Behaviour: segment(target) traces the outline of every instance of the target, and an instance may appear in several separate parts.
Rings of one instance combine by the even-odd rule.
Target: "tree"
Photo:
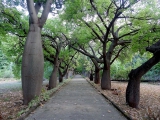
[[[132,1],[128,0],[121,1],[121,0],[116,1],[108,0],[106,1],[102,0],[94,1],[90,0],[81,3],[80,1],[72,2],[68,2],[68,5],[65,10],[66,14],[64,18],[70,21],[74,22],[78,26],[86,25],[90,30],[93,37],[101,43],[102,48],[101,55],[102,53],[103,66],[103,70],[101,82],[101,88],[104,89],[111,89],[110,68],[110,66],[119,55],[121,51],[125,48],[126,48],[127,44],[131,42],[131,38],[130,40],[128,36],[135,35],[139,29],[137,28],[132,27],[132,26],[129,19],[128,18],[129,14],[126,14],[126,11],[138,1],[134,0]],[[76,8],[72,7],[69,6],[76,6]],[[127,22],[123,19],[127,19],[128,21]],[[124,33],[124,28],[126,28],[125,32]],[[80,39],[79,37],[75,40]],[[120,26],[119,22],[121,22]],[[116,53],[114,52],[117,51]]]
[[[59,82],[63,82],[63,78],[67,73],[68,70],[71,66],[72,61],[73,63],[74,58],[77,53],[77,52],[69,50],[70,51],[67,50],[63,52],[63,55],[62,53],[60,58],[61,60],[60,66],[58,72],[59,70]]]
[[[155,65],[160,61],[159,55],[160,43],[159,37],[160,39],[159,32],[159,23],[158,25],[160,13],[157,10],[158,5],[154,2],[156,1],[152,1],[149,5],[143,4],[147,6],[149,14],[149,19],[147,20],[145,25],[141,23],[142,24],[138,26],[141,27],[146,28],[139,31],[142,34],[132,43],[138,42],[138,44],[134,44],[133,48],[136,49],[137,49],[141,48],[140,53],[144,53],[143,47],[146,46],[146,51],[148,51],[151,53],[153,53],[153,56],[140,66],[138,68],[131,70],[132,71],[128,74],[129,80],[128,85],[126,91],[126,102],[132,107],[137,108],[139,103],[140,97],[140,81],[141,77]],[[156,43],[149,46],[150,42],[154,43],[155,41]],[[143,10],[142,14],[144,12]],[[139,44],[142,43],[144,44]]]
[[[42,48],[41,41],[41,30],[48,17],[48,13],[50,12],[51,4],[52,4],[52,0],[42,1],[35,1],[35,5],[33,0],[27,0],[27,6],[29,14],[29,31],[27,37],[27,38],[24,49],[22,60],[22,86],[23,92],[24,104],[28,104],[35,96],[39,96],[41,89],[43,77],[43,63],[44,61]],[[42,5],[45,5],[41,16],[42,17],[38,18],[38,14]],[[19,3],[19,1],[15,1],[11,5],[15,5],[16,7]],[[13,2],[9,0],[5,2],[9,3],[7,4],[8,6],[10,2],[11,3]],[[8,20],[12,21],[11,20],[14,21],[11,23],[16,23],[15,20],[15,19]],[[14,14],[11,14],[11,18],[13,18]],[[7,5],[6,4],[3,0],[3,4],[4,4]],[[10,9],[11,8],[7,9],[10,10]],[[21,24],[20,24],[20,25],[24,26]]]
[[[160,51],[160,40],[151,46],[146,48],[146,51],[148,51],[152,53],[153,53],[153,57],[152,57],[140,66],[138,68],[131,70],[131,71],[128,76],[129,78],[128,87],[127,85],[126,94],[126,101],[129,105],[130,106],[136,108],[137,108],[139,103],[140,97],[140,80],[143,75],[148,71],[156,64],[160,61],[160,55],[159,57]]]
[[[1,12],[0,13],[1,20],[0,21],[0,27],[1,35],[6,37],[3,39],[1,39],[1,41],[3,44],[3,50],[6,52],[4,53],[12,65],[12,69],[14,76],[14,77],[18,78],[22,77],[20,75],[21,60],[22,52],[24,47],[24,43],[28,29],[27,17],[24,14],[22,17],[22,12],[19,11],[15,8],[10,8],[6,6],[3,6],[3,3],[0,9]]]
[[[45,36],[49,38],[49,41],[45,40],[43,43],[43,48],[45,51],[45,55],[47,51],[47,54],[49,54],[45,56],[46,60],[47,60],[53,64],[53,68],[49,81],[49,85],[48,89],[52,89],[52,88],[56,87],[57,83],[57,74],[59,67],[60,62],[59,59],[59,55],[61,51],[61,41],[59,44],[60,39],[59,41],[59,37],[51,36],[47,35]],[[47,39],[44,37],[43,35],[43,39]]]
[[[44,31],[42,37],[43,35],[43,43],[44,41],[43,47],[45,50],[46,51],[50,54],[50,58],[49,58],[53,65],[54,65],[52,73],[50,77],[49,84],[49,88],[47,89],[51,89],[55,87],[56,87],[57,83],[57,75],[59,67],[59,64],[60,66],[62,59],[61,61],[61,57],[60,57],[63,51],[65,51],[66,47],[67,47],[67,43],[65,42],[65,38],[63,34],[64,33],[66,32],[66,28],[63,26],[63,22],[58,18],[53,21],[54,20],[49,20],[47,24],[44,27]],[[51,23],[52,25],[52,26],[50,25]]]
[[[84,55],[90,58],[90,59],[94,65],[95,68],[94,71],[95,76],[94,81],[95,84],[99,84],[100,82],[100,69],[101,69],[99,65],[99,63],[102,63],[102,60],[96,56],[99,56],[95,54],[96,52],[94,51],[97,51],[93,49],[93,46],[89,45],[89,48],[92,50],[88,50],[87,48],[83,43],[81,44],[77,42],[76,45],[77,43],[78,47],[70,44],[71,47]],[[91,68],[90,79],[91,80],[93,80],[93,71]]]
[[[27,6],[29,14],[29,29],[25,46],[23,54],[22,67],[22,85],[24,101],[24,104],[28,104],[34,97],[39,95],[41,91],[41,87],[43,78],[43,54],[41,42],[41,31],[47,19],[49,12],[53,10],[51,9],[52,1],[52,0],[39,1],[27,0]],[[23,0],[21,1],[16,0],[14,1],[6,0],[8,1],[3,1],[1,5],[4,6],[2,7],[7,6],[6,9],[1,10],[0,14],[1,13],[3,13],[3,16],[7,17],[7,20],[2,17],[1,21],[2,19],[11,25],[7,24],[9,26],[7,26],[3,24],[1,28],[5,28],[4,30],[20,37],[22,37],[22,33],[24,32],[23,37],[26,37],[27,31],[26,33],[26,28],[28,28],[28,27],[23,27],[28,24],[23,24],[21,20],[24,16],[19,15],[18,17],[15,17],[16,9],[10,7],[15,6],[13,7],[20,5],[25,8],[26,8],[25,4],[26,4]],[[61,8],[63,6],[59,2],[55,2],[57,8]],[[41,7],[43,7],[42,13],[40,13],[41,11]],[[11,9],[14,12],[10,12]],[[16,29],[13,28],[15,27]],[[22,28],[23,28],[25,29],[21,29]]]
[[[41,40],[41,31],[46,21],[51,8],[52,0],[48,0],[44,3],[45,5],[42,14],[40,18],[38,16],[38,12],[39,12],[42,5],[42,2],[37,1],[34,5],[34,0],[27,0],[27,6],[29,14],[29,31],[27,37],[27,38],[24,49],[22,60],[22,83],[23,96],[24,100],[24,104],[28,104],[35,96],[39,96],[41,92],[41,88],[43,79],[43,70],[44,64],[43,66],[44,60],[42,47]]]

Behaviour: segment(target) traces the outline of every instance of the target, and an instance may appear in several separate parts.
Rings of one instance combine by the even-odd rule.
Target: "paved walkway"
[[[78,75],[70,82],[52,97],[45,105],[40,107],[33,113],[28,116],[29,117],[24,120],[126,120],[126,118],[118,111],[111,105],[106,101],[104,97],[101,95],[90,85],[80,76]]]

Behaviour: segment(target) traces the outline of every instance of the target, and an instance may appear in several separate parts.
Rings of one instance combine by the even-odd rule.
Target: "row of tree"
[[[140,84],[140,80],[143,75],[153,66],[159,62],[159,56],[158,58],[159,50],[159,23],[158,25],[159,17],[159,13],[156,9],[158,6],[155,1],[136,1],[122,0],[118,1],[112,0],[103,0],[95,1],[91,0],[87,1],[83,1],[79,0],[74,2],[67,2],[67,6],[65,10],[65,14],[61,17],[67,21],[65,22],[69,24],[73,27],[70,37],[65,36],[68,42],[69,40],[69,46],[81,53],[89,57],[93,63],[95,68],[95,79],[94,81],[97,85],[100,81],[102,89],[111,89],[111,79],[110,74],[111,66],[117,58],[119,58],[121,53],[124,53],[128,48],[132,48],[132,52],[139,51],[142,55],[145,51],[145,46],[147,51],[153,53],[153,57],[149,59],[146,63],[134,70],[129,73],[129,81],[126,92],[126,101],[130,106],[134,107],[138,107],[139,100]],[[100,70],[102,71],[101,83],[100,80]],[[91,72],[91,79],[93,78],[92,71]],[[130,52],[126,54],[131,54]],[[149,43],[156,43],[152,44]]]
[[[56,87],[57,75],[59,71],[59,78],[62,82],[63,77],[74,62],[76,66],[76,62],[73,61],[77,52],[81,53],[88,57],[84,63],[91,65],[87,69],[91,72],[90,78],[93,79],[93,69],[95,74],[94,81],[97,84],[101,83],[101,88],[105,90],[107,89],[111,89],[111,65],[119,58],[126,60],[127,59],[126,54],[130,54],[130,56],[135,52],[139,51],[142,55],[145,51],[146,46],[148,51],[153,53],[153,57],[141,66],[129,73],[129,83],[126,92],[126,102],[133,107],[138,107],[139,100],[140,78],[153,66],[159,62],[159,16],[158,5],[156,0],[152,1],[124,0],[87,0],[65,1],[63,10],[59,11],[59,16],[50,18],[46,23],[46,21],[50,12],[54,13],[58,11],[53,11],[55,6],[52,0],[39,0],[35,1],[31,0],[27,0],[27,7],[25,3],[17,2],[10,5],[20,5],[28,8],[29,18],[16,9],[5,5],[13,1],[7,0],[9,1],[3,1],[1,5],[0,19],[1,23],[0,24],[3,35],[16,36],[16,41],[14,49],[17,50],[16,57],[17,61],[22,62],[22,70],[21,74],[22,78],[22,84],[24,104],[28,104],[34,97],[40,95],[44,70],[44,59],[53,64],[53,71],[50,77],[49,84],[49,89]],[[102,76],[100,75],[100,71],[102,71]]]
[[[50,20],[47,24],[46,21],[47,17],[50,11],[49,7],[52,1],[47,1],[44,3],[41,1],[37,1],[35,5],[33,1],[27,1],[28,9],[31,15],[29,18],[21,12],[16,9],[18,8],[12,8],[9,6],[5,6],[6,3],[4,1],[1,5],[1,30],[3,33],[2,35],[6,37],[3,39],[2,44],[7,44],[11,41],[10,45],[14,45],[6,52],[11,55],[11,59],[17,60],[15,61],[22,64],[22,70],[21,74],[22,80],[22,86],[23,92],[24,104],[28,104],[35,96],[39,96],[41,92],[41,88],[43,80],[44,59],[52,64],[53,64],[53,70],[50,76],[49,81],[49,85],[48,89],[51,89],[57,86],[57,74],[59,71],[59,82],[63,82],[63,78],[67,73],[72,61],[75,61],[75,56],[77,52],[69,49],[69,48],[64,40],[62,32],[66,32],[65,26],[64,28],[62,21]],[[46,5],[44,8],[44,13],[42,12],[41,18],[43,18],[41,22],[39,20],[38,13],[40,9],[45,3]],[[11,40],[13,39],[8,39],[8,35],[16,39],[13,43]],[[32,12],[35,13],[32,17]],[[26,21],[29,19],[29,22]],[[27,39],[26,41],[25,43],[25,39]],[[44,27],[43,26],[46,23]],[[53,26],[50,25],[53,24]],[[43,32],[42,29],[43,28]]]

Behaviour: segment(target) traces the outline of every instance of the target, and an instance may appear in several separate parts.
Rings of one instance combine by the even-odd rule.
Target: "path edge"
[[[23,120],[27,117],[40,106],[41,106],[41,103],[38,103],[37,105],[30,108],[27,112],[23,114],[18,118],[16,119],[19,120]],[[50,96],[50,98],[58,92],[72,80],[73,79],[67,79],[69,80],[63,83],[61,84],[63,85],[57,86],[56,90],[52,92],[49,96]],[[48,100],[44,102],[44,104],[50,100],[49,98]]]
[[[93,87],[106,99],[116,108],[119,112],[127,118],[127,120],[134,120],[130,117],[132,116],[130,116],[123,111],[118,105],[115,104],[117,103],[115,103],[109,98],[98,89],[97,88],[94,84],[95,83],[93,83],[88,79],[90,78],[85,78],[88,83]]]

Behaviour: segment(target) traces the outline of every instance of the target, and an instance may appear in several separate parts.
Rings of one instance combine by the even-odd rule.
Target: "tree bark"
[[[41,91],[42,84],[43,78],[43,70],[44,64],[43,66],[44,60],[42,48],[41,39],[41,30],[38,25],[39,24],[31,24],[30,27],[30,31],[29,31],[25,45],[25,46],[22,59],[22,73],[21,71],[22,77],[22,86],[23,92],[24,104],[28,104],[35,96],[39,96]]]
[[[49,81],[49,87],[48,88],[49,90],[55,88],[57,84],[57,76],[59,65],[58,61],[58,57],[56,54],[56,57],[54,61],[54,67]]]
[[[131,71],[128,76],[129,76],[129,80],[128,85],[126,91],[126,103],[130,105],[128,106],[130,106],[134,108],[138,108],[139,103],[140,99],[140,80],[143,75],[148,71],[156,64],[160,61],[160,55],[159,57],[160,52],[156,52],[152,58],[151,58],[139,67],[138,68]]]
[[[129,73],[128,77],[129,75],[129,80],[128,85],[126,91],[126,103],[130,105],[129,106],[136,108],[137,108],[139,103],[140,97],[140,81],[141,75],[139,75],[138,70],[139,72],[138,68],[137,70],[133,70]],[[137,75],[134,73],[138,73]]]
[[[39,96],[41,92],[42,82],[43,78],[44,60],[42,47],[41,38],[41,30],[46,21],[51,7],[52,1],[53,0],[47,0],[41,16],[39,19],[38,16],[37,16],[42,4],[38,1],[34,4],[34,1],[32,0],[26,0],[29,14],[29,31],[25,45],[25,46],[22,58],[22,68],[21,72],[22,80],[22,90],[23,92],[24,104],[28,104],[35,96]]]
[[[90,81],[93,81],[93,71],[91,69],[90,77]]]
[[[96,67],[95,68],[95,77],[94,82],[95,84],[99,84],[100,82],[100,69]]]
[[[104,90],[110,90],[111,89],[111,85],[110,72],[110,63],[107,63],[107,65],[104,64],[103,72],[102,73],[101,84],[101,88]]]
[[[63,82],[63,78],[60,74],[59,76],[59,83],[62,83]]]
[[[63,82],[63,76],[61,71],[59,69],[59,83]]]

